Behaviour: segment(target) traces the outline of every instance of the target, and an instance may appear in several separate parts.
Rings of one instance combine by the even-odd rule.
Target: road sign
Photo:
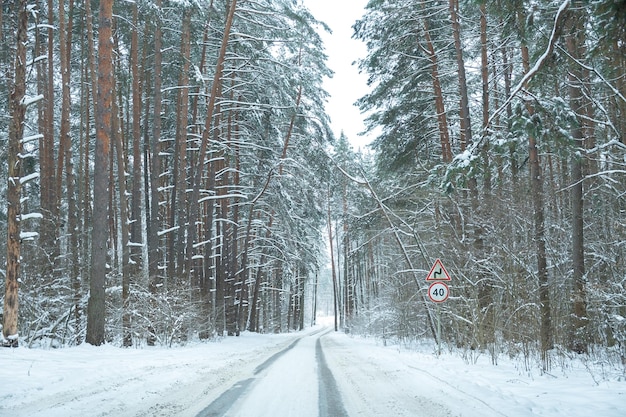
[[[428,289],[428,295],[430,299],[434,302],[439,303],[446,301],[449,296],[449,288],[444,282],[438,281],[433,283],[432,283]]]
[[[437,259],[430,270],[427,276],[426,281],[450,281],[451,277],[450,276],[443,265],[442,261],[439,259]]]

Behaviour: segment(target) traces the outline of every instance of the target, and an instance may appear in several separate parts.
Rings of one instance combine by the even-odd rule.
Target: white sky
[[[372,137],[357,136],[365,129],[363,121],[364,117],[353,103],[368,92],[367,76],[359,73],[357,66],[354,62],[365,57],[367,51],[365,44],[352,38],[353,31],[352,26],[354,22],[362,17],[368,0],[303,0],[316,19],[326,23],[332,30],[332,34],[321,33],[325,44],[328,57],[328,65],[335,73],[334,78],[325,80],[324,87],[330,95],[326,108],[327,112],[331,118],[331,126],[337,138],[343,130],[356,151],[361,148],[365,152],[365,146],[372,141]]]

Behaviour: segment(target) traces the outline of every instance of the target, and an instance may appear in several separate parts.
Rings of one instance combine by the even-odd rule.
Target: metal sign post
[[[437,321],[437,356],[439,357],[441,353],[441,324],[440,305],[441,304],[437,303],[436,311]]]

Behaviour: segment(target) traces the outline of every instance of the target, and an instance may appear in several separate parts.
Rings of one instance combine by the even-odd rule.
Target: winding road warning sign
[[[450,281],[451,277],[450,276],[443,265],[442,261],[439,259],[437,259],[430,270],[427,276],[426,281]]]

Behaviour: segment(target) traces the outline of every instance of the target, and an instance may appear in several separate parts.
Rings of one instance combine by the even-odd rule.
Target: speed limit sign
[[[449,289],[447,285],[443,282],[438,281],[431,284],[428,290],[428,295],[430,299],[434,302],[438,303],[445,302],[449,295]]]

